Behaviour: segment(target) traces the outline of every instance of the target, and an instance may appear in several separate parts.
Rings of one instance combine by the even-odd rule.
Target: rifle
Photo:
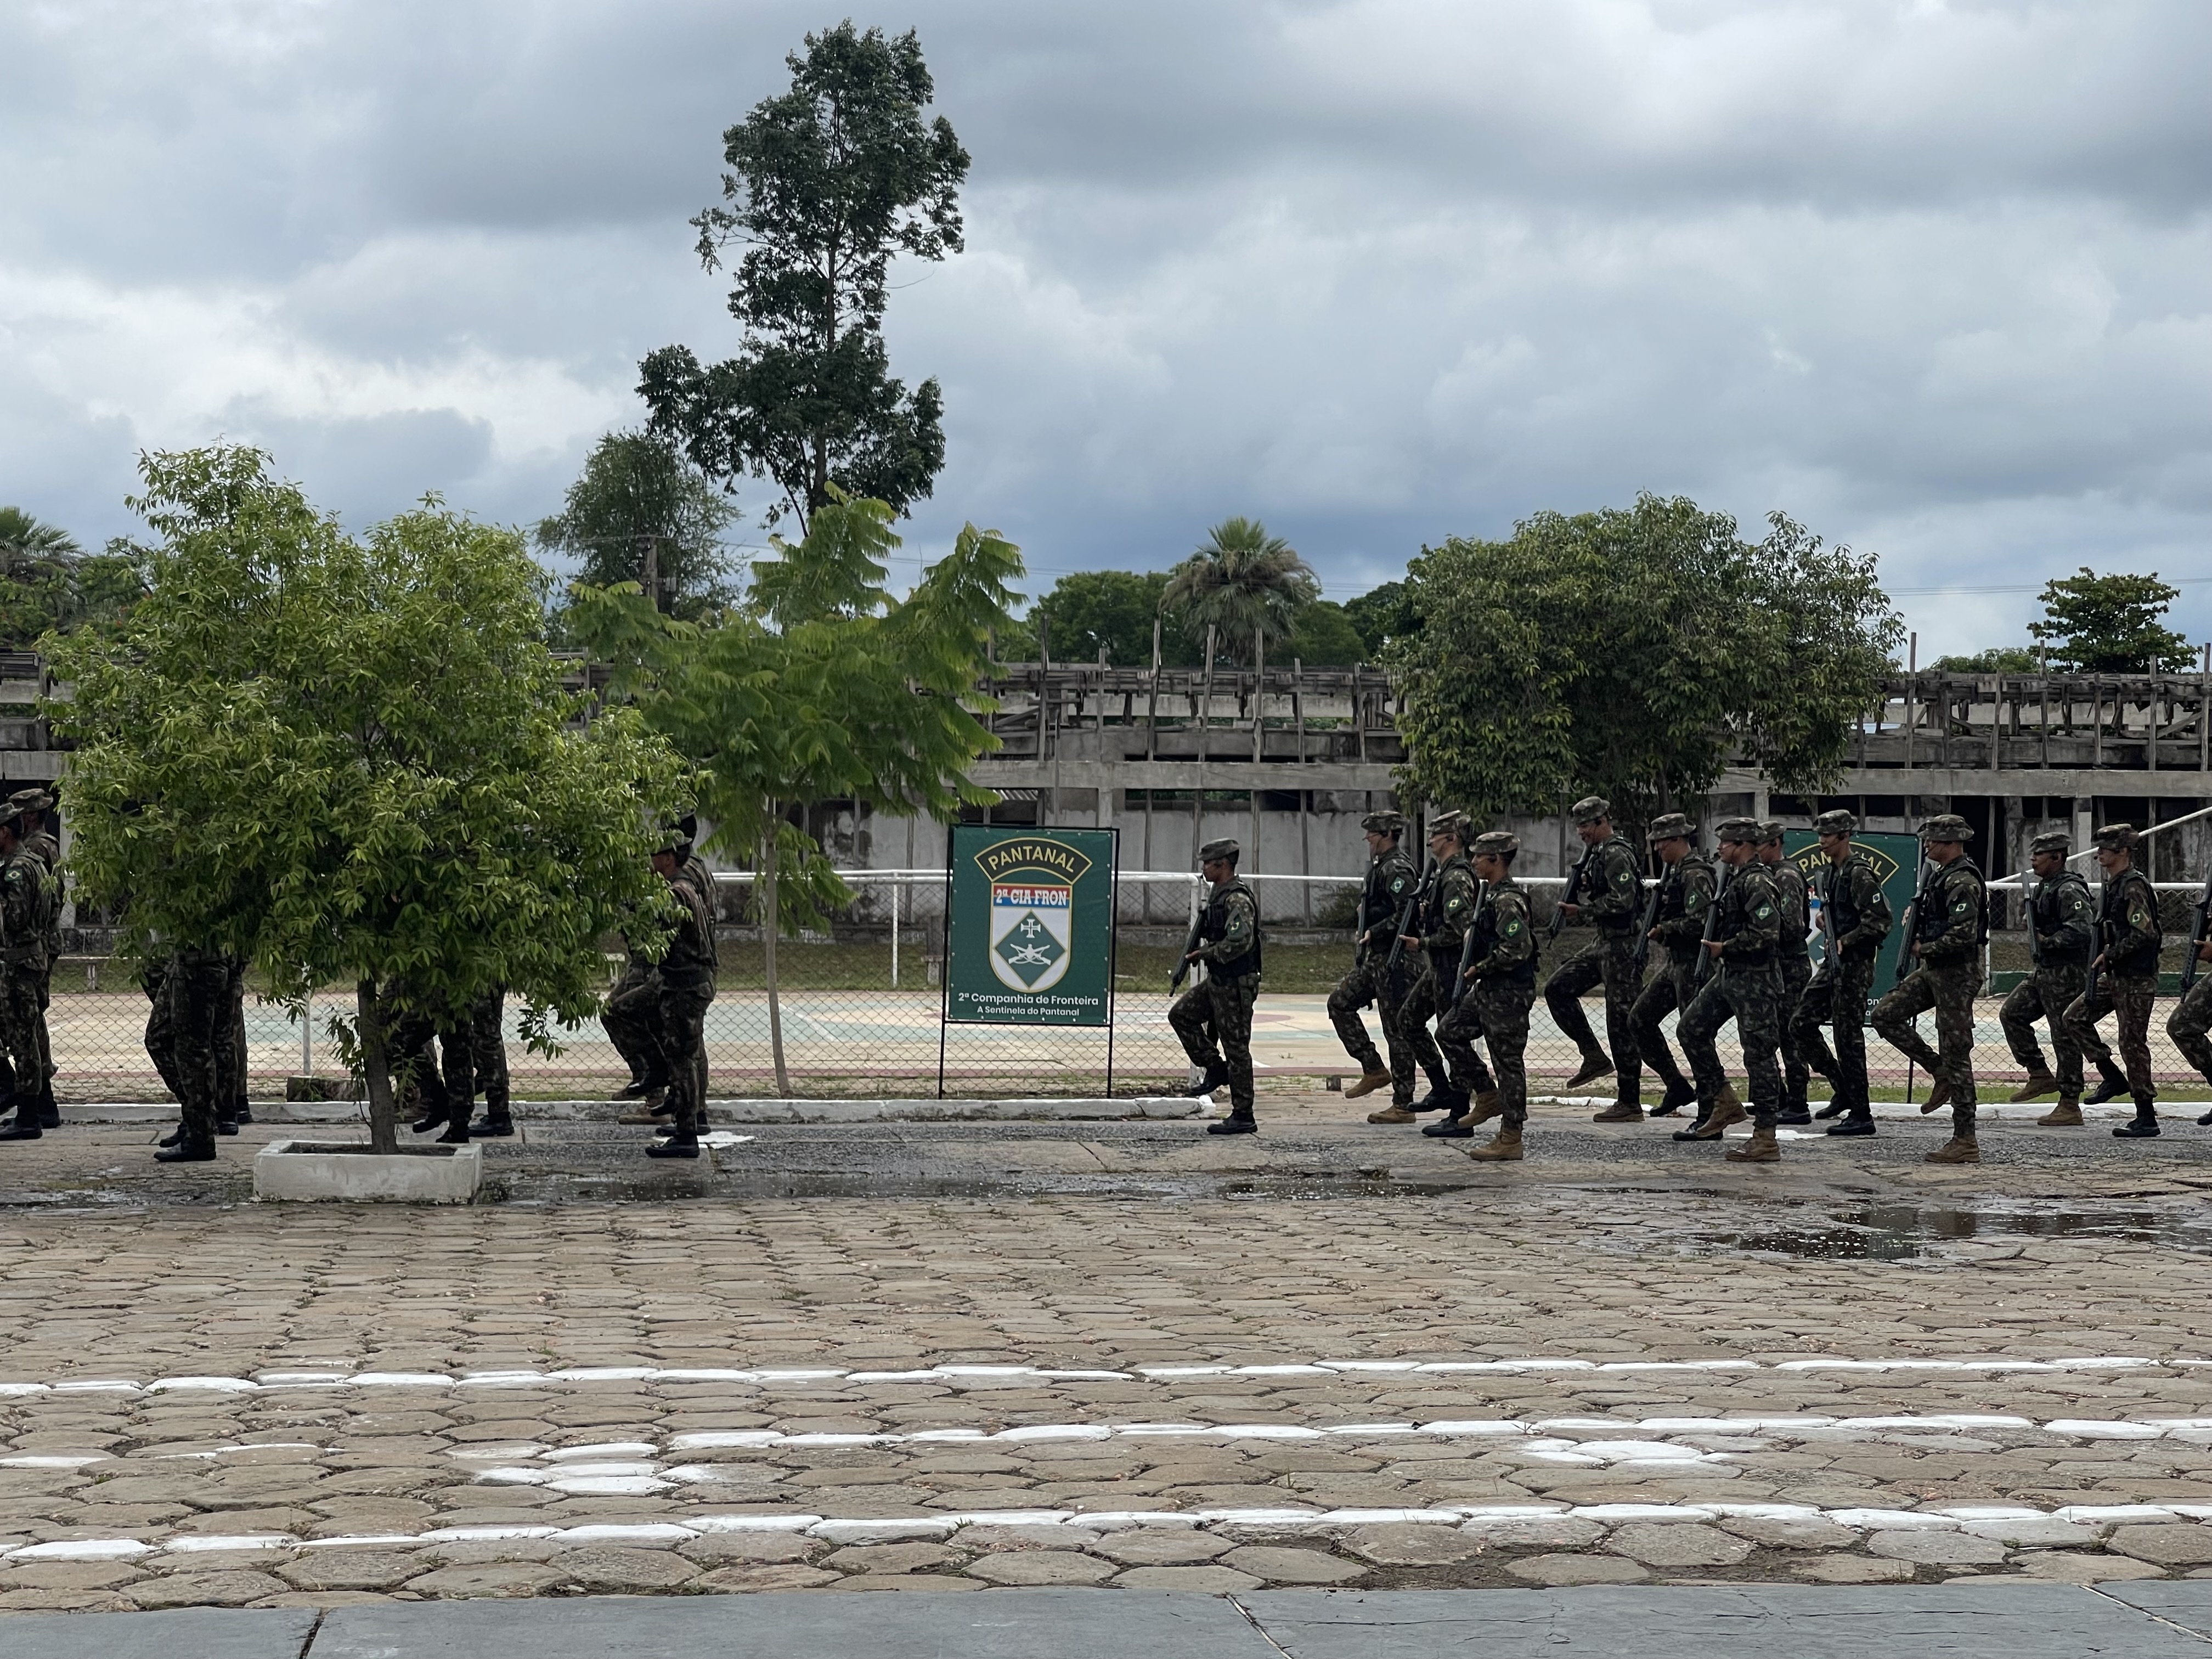
[[[1405,939],[1417,908],[1426,896],[1436,875],[1436,862],[1425,848],[1419,878],[1398,915],[1390,949],[1385,963],[1385,979],[1389,980],[1395,977],[1403,954]]]
[[[1567,921],[1566,908],[1576,903],[1589,862],[1596,849],[1588,849],[1571,871],[1565,889],[1549,924],[1547,937],[1547,942],[1555,941]]]
[[[2185,994],[2190,990],[2198,975],[2201,965],[2199,951],[2207,938],[2209,924],[2212,924],[2212,876],[2209,876],[2203,893],[2195,908],[2195,918],[2188,951],[2180,981],[2180,988]]]
[[[1202,903],[1193,921],[1170,980],[1170,995],[1176,994],[1190,969],[1190,954],[1200,945],[1206,908]]]
[[[2036,926],[2032,895],[2027,885],[2029,878],[2034,872],[2032,866],[2021,872],[2018,878],[2027,914],[2028,940],[2030,946],[2032,969],[2039,970],[2041,964],[2041,945],[2040,936]]]
[[[1839,950],[1830,896],[1830,893],[1838,872],[1832,863],[1822,877],[1820,888],[1816,895],[1819,900],[1820,932],[1824,945],[1822,959],[1824,965],[1832,964],[1829,968],[1831,974],[1839,970]]]
[[[1692,988],[1702,986],[1711,971],[1714,957],[1713,953],[1705,947],[1712,942],[1723,896],[1727,891],[1735,874],[1735,866],[1723,866],[1709,908],[1707,920],[1701,932],[1698,957],[1692,976]]]
[[[1635,981],[1640,982],[1647,963],[1651,930],[1656,925],[1661,893],[1664,880],[1663,877],[1654,882],[1639,920],[1632,958],[1632,973]]]
[[[1455,1007],[1466,988],[1468,971],[1473,965],[1476,938],[1476,918],[1471,916],[1463,940],[1457,969],[1445,1005],[1447,1012]],[[1477,908],[1477,916],[1480,914],[1480,901]]]
[[[1931,863],[1924,855],[1920,861],[1914,899],[1907,907],[1900,926],[1900,947],[1896,961],[1892,988],[1903,982],[1911,971],[1911,947],[1915,942],[1918,917],[1927,894]]]

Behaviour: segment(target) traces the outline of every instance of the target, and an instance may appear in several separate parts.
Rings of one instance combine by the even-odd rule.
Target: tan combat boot
[[[1592,1121],[1599,1123],[1619,1122],[1635,1122],[1643,1121],[1644,1115],[1639,1103],[1618,1101],[1604,1110],[1593,1114]]]
[[[2084,1121],[2078,1101],[2070,1097],[2061,1097],[2051,1111],[2036,1121],[2040,1127],[2084,1127]]]
[[[1389,1107],[1367,1114],[1366,1121],[1371,1124],[1410,1124],[1417,1121],[1417,1115],[1406,1105],[1394,1103]]]
[[[1926,1155],[1925,1161],[1931,1164],[1978,1164],[1980,1160],[1978,1141],[1972,1136],[1955,1135],[1946,1144]]]
[[[1747,1119],[1747,1112],[1731,1085],[1724,1084],[1716,1098],[1711,1113],[1694,1130],[1692,1138],[1699,1140],[1720,1139],[1726,1127]]]
[[[1951,1091],[1948,1083],[1941,1079],[1932,1079],[1929,1094],[1918,1109],[1921,1115],[1926,1115],[1935,1112],[1951,1102]]]
[[[1771,1127],[1755,1127],[1748,1139],[1739,1146],[1730,1148],[1724,1155],[1728,1161],[1750,1163],[1764,1163],[1779,1161],[1780,1155],[1775,1131]]]
[[[1468,1150],[1470,1158],[1480,1161],[1522,1161],[1523,1158],[1522,1131],[1517,1126],[1501,1126],[1492,1141]]]
[[[2054,1075],[2047,1070],[2039,1068],[2030,1072],[2022,1085],[2010,1096],[2010,1101],[2014,1103],[2028,1102],[2057,1091],[2059,1085]]]
[[[1462,1119],[1468,1126],[1478,1125],[1498,1115],[1502,1110],[1498,1091],[1492,1089],[1474,1094],[1469,1108]]]
[[[1365,1071],[1358,1083],[1344,1089],[1344,1098],[1355,1099],[1363,1097],[1391,1083],[1393,1079],[1390,1072],[1385,1071]]]

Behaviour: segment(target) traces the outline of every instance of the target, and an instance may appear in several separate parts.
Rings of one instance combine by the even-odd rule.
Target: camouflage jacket
[[[1455,854],[1438,868],[1435,883],[1419,923],[1423,947],[1433,955],[1451,954],[1456,969],[1456,958],[1468,928],[1474,921],[1480,884],[1463,851]]]
[[[1588,921],[1607,933],[1632,932],[1644,899],[1636,856],[1626,842],[1616,836],[1587,849],[1581,865],[1583,875],[1575,902],[1579,910],[1578,921]]]
[[[2105,878],[2100,919],[2105,972],[2115,975],[2137,976],[2156,974],[2163,937],[2154,890],[2139,868],[2133,866]]]
[[[1782,936],[1783,910],[1771,870],[1756,860],[1737,867],[1719,896],[1714,921],[1714,938],[1721,943],[1720,964],[1729,969],[1767,968],[1773,962],[1776,945]]]
[[[1920,962],[1934,965],[1960,963],[1978,957],[1985,932],[1986,892],[1982,874],[1971,859],[1962,856],[1931,874],[1916,899],[1915,934]]]
[[[1486,886],[1477,915],[1473,923],[1476,954],[1469,967],[1473,982],[1498,984],[1512,980],[1533,986],[1536,947],[1525,892],[1509,878]]]
[[[1655,926],[1658,935],[1672,956],[1686,958],[1694,956],[1705,929],[1706,915],[1714,896],[1717,880],[1713,865],[1700,854],[1692,852],[1674,866],[1668,867],[1661,880]]]

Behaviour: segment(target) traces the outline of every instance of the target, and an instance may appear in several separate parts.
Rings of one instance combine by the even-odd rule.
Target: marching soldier
[[[2148,1024],[2155,998],[2163,935],[2154,889],[2131,858],[2137,837],[2130,824],[2108,825],[2096,834],[2096,857],[2105,873],[2099,921],[2100,952],[2088,968],[2094,991],[2087,988],[2067,1009],[2065,1018],[2076,1042],[2086,1050],[2099,1043],[2095,1026],[2107,1013],[2118,1012],[2117,1046],[2136,1110],[2133,1121],[2113,1128],[2116,1138],[2153,1138],[2160,1133],[2148,1038]]]
[[[1206,1126],[1208,1133],[1237,1134],[1257,1133],[1250,1036],[1252,1011],[1261,987],[1263,946],[1256,895],[1237,875],[1241,845],[1232,838],[1209,841],[1200,850],[1201,872],[1212,889],[1200,921],[1200,945],[1186,959],[1206,964],[1206,977],[1182,994],[1170,1010],[1170,1022],[1192,1061],[1204,1074],[1195,1094],[1211,1095],[1225,1083],[1231,1091],[1231,1114]]]
[[[1492,1141],[1469,1150],[1470,1158],[1488,1161],[1521,1161],[1527,1097],[1525,1060],[1529,1012],[1535,996],[1537,950],[1525,892],[1511,879],[1511,866],[1519,847],[1517,838],[1500,830],[1480,834],[1472,842],[1473,871],[1483,884],[1470,927],[1472,946],[1459,1000],[1440,1023],[1438,1040],[1453,1063],[1453,1084],[1464,1099],[1472,1092],[1472,1104],[1460,1121],[1467,1132],[1496,1115],[1501,1124]],[[1494,1082],[1471,1046],[1478,1031],[1486,1042],[1497,1073]]]
[[[1430,852],[1437,863],[1433,879],[1415,922],[1418,933],[1404,936],[1404,949],[1422,951],[1424,969],[1401,1006],[1401,1030],[1433,1083],[1431,1091],[1411,1109],[1417,1112],[1443,1108],[1448,1115],[1441,1122],[1424,1127],[1423,1134],[1433,1138],[1467,1138],[1473,1131],[1462,1120],[1472,1098],[1449,1079],[1439,1042],[1431,1040],[1426,1024],[1444,1012],[1444,1000],[1458,972],[1463,942],[1478,901],[1477,881],[1462,844],[1467,824],[1463,814],[1447,811],[1430,821]]]
[[[1676,1140],[1716,1140],[1747,1115],[1719,1060],[1716,1038],[1722,1025],[1735,1018],[1751,1091],[1754,1132],[1747,1144],[1725,1154],[1731,1162],[1771,1162],[1779,1158],[1775,1130],[1782,1093],[1777,1061],[1782,979],[1774,957],[1782,935],[1783,912],[1771,871],[1758,856],[1765,827],[1751,818],[1730,818],[1716,827],[1719,859],[1735,872],[1716,896],[1711,938],[1701,940],[1700,948],[1711,960],[1713,969],[1680,1017],[1676,1036],[1695,1073],[1701,1111],[1691,1128],[1675,1133]]]
[[[658,965],[658,1022],[661,1049],[668,1074],[667,1099],[673,1121],[667,1136],[647,1148],[648,1157],[697,1159],[705,1106],[704,1018],[715,994],[716,955],[711,913],[706,898],[684,873],[684,862],[690,852],[689,838],[672,833],[653,856],[653,868],[667,883],[680,908],[676,929]]]
[[[1866,854],[1852,844],[1858,822],[1851,812],[1838,808],[1818,815],[1814,830],[1828,867],[1818,878],[1825,954],[1790,1016],[1790,1030],[1807,1064],[1831,1085],[1832,1098],[1815,1115],[1822,1119],[1843,1118],[1826,1131],[1830,1136],[1864,1137],[1876,1133],[1871,1115],[1864,1033],[1868,1001],[1879,950],[1893,921],[1880,874]],[[1833,1052],[1820,1033],[1824,1023],[1834,1026]]]
[[[23,842],[22,810],[11,804],[0,808],[0,1045],[4,1045],[10,1092],[0,1109],[11,1105],[16,1109],[13,1126],[0,1133],[5,1139],[37,1139],[41,1134],[40,1100],[45,1081],[38,1041],[38,977],[46,967],[43,902],[45,866]]]
[[[1346,1098],[1360,1098],[1389,1083],[1394,1091],[1391,1107],[1369,1115],[1370,1123],[1412,1122],[1416,1062],[1397,1025],[1405,975],[1385,971],[1398,917],[1419,875],[1400,847],[1406,823],[1401,813],[1385,811],[1369,814],[1362,823],[1370,857],[1359,903],[1354,966],[1331,994],[1327,1006],[1330,1019],[1347,1054],[1362,1066],[1362,1079],[1344,1091]],[[1359,1012],[1371,1003],[1378,1006],[1390,1060],[1387,1070]]]
[[[1812,977],[1813,967],[1808,950],[1808,890],[1804,872],[1784,854],[1785,826],[1776,820],[1764,824],[1757,857],[1773,877],[1783,923],[1776,948],[1781,985],[1778,1018],[1778,1032],[1783,1066],[1781,1105],[1776,1121],[1787,1126],[1808,1125],[1812,1121],[1808,1095],[1810,1072],[1802,1047],[1794,1033],[1794,1013]]]
[[[511,1138],[514,1133],[510,1104],[510,1082],[504,1040],[504,986],[494,985],[481,992],[470,1006],[468,1038],[471,1054],[473,1090],[483,1093],[485,1115],[468,1126],[472,1137]]]
[[[41,1128],[58,1128],[60,1121],[52,1087],[57,1068],[53,1061],[48,1019],[52,969],[62,951],[60,921],[64,885],[58,840],[51,825],[55,799],[45,788],[35,787],[17,791],[9,798],[9,805],[21,811],[21,844],[43,871],[40,900],[44,963],[32,973],[38,1012],[34,1032],[40,1067],[37,1115]]]
[[[2201,1074],[2212,1083],[2212,1041],[2208,1041],[2207,1031],[2212,1030],[2212,975],[2200,969],[2195,981],[2169,1016],[2166,1032],[2185,1060]],[[2198,963],[2212,963],[2212,937],[2195,947]],[[2197,1118],[2199,1126],[2212,1127],[2212,1109]]]
[[[1982,874],[1964,849],[1973,831],[1960,817],[1943,813],[1927,819],[1919,829],[1925,860],[1937,867],[1920,882],[1913,909],[1913,937],[1906,945],[1917,964],[1902,982],[1877,1004],[1871,1022],[1882,1038],[1931,1073],[1931,1087],[1919,1110],[1926,1115],[1948,1103],[1953,1110],[1952,1139],[1927,1156],[1927,1161],[1940,1164],[1978,1163],[1977,1098],[1972,1065],[1972,1006],[1982,983],[1982,946],[1986,936],[1986,894]],[[1932,1050],[1914,1026],[1917,1015],[1931,1007],[1936,1014],[1937,1048]]]
[[[1612,1073],[1616,1075],[1616,1103],[1594,1116],[1596,1121],[1635,1121],[1643,1116],[1638,1094],[1640,1067],[1631,1017],[1635,1000],[1634,933],[1642,897],[1638,861],[1628,843],[1615,833],[1607,801],[1593,795],[1577,802],[1570,811],[1585,849],[1571,880],[1575,901],[1560,904],[1570,925],[1588,921],[1598,937],[1553,971],[1543,994],[1553,1020],[1581,1052],[1581,1066],[1565,1086],[1571,1090]],[[1603,986],[1608,1053],[1600,1050],[1580,1000],[1595,985]]]
[[[1657,1075],[1665,1087],[1662,1100],[1650,1115],[1671,1115],[1697,1099],[1695,1089],[1682,1073],[1659,1027],[1667,1013],[1686,1007],[1693,992],[1692,979],[1706,917],[1714,894],[1715,877],[1711,863],[1692,849],[1694,828],[1682,813],[1664,814],[1651,823],[1647,838],[1663,866],[1650,939],[1665,951],[1658,973],[1641,989],[1631,1013],[1639,1060]],[[1640,1082],[1632,1095],[1624,1081],[1623,1098],[1640,1097]]]
[[[2011,1097],[2017,1103],[2055,1091],[2059,1097],[2052,1110],[2037,1121],[2046,1127],[2081,1127],[2081,1102],[2084,1082],[2083,1052],[2064,1016],[2084,988],[2089,959],[2095,948],[2096,909],[2084,878],[2068,867],[2069,837],[2062,832],[2036,836],[2031,847],[2031,869],[2039,880],[2026,897],[2033,957],[2033,971],[2009,993],[2000,1011],[2000,1021],[2012,1054],[2027,1070],[2027,1081]],[[2047,1020],[2057,1065],[2055,1076],[2046,1062],[2033,1028],[2037,1020]],[[2111,1051],[2097,1040],[2100,1070],[2112,1067]]]

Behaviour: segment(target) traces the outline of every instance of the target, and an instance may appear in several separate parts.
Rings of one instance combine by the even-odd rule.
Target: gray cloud
[[[1771,507],[1881,555],[1898,586],[2029,583],[2077,565],[2201,571],[2212,504],[2212,17],[2191,0],[2062,6],[2011,0],[1505,0],[1039,8],[932,0],[912,8],[949,114],[975,155],[968,255],[907,276],[890,320],[896,367],[946,383],[951,464],[910,528],[918,557],[971,517],[1023,539],[1041,572],[1172,559],[1222,514],[1255,511],[1291,536],[1340,592],[1393,574],[1424,539],[1504,532],[1517,515],[1681,491],[1754,523]],[[375,516],[434,486],[489,516],[526,521],[548,510],[595,434],[631,419],[637,356],[672,339],[719,355],[734,337],[683,222],[716,192],[720,130],[782,80],[781,55],[834,15],[791,4],[302,5],[253,0],[183,8],[113,1],[0,14],[0,54],[15,65],[0,145],[0,496],[108,534],[136,449],[247,434],[349,516]],[[1933,649],[2015,636],[2032,596],[1905,601]],[[2191,587],[2187,625],[2212,633],[2212,589]]]

